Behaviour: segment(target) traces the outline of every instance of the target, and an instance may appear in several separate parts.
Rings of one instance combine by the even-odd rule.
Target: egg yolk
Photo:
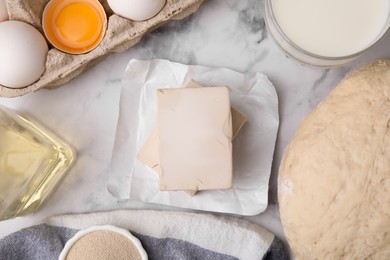
[[[55,21],[56,33],[58,37],[62,39],[63,42],[75,48],[80,48],[87,47],[95,43],[99,38],[102,32],[102,24],[99,15],[92,6],[84,3],[80,3],[76,2],[68,5],[61,9],[57,15]]]

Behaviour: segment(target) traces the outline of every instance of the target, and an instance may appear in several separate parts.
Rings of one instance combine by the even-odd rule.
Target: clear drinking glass
[[[0,106],[0,220],[7,219],[35,212],[53,190],[74,160],[75,156],[73,149],[68,146],[55,135],[39,124],[28,119],[7,108]]]
[[[277,46],[286,54],[299,62],[305,64],[322,67],[330,67],[342,65],[350,62],[354,60],[360,56],[380,40],[385,34],[388,30],[390,26],[390,16],[389,16],[385,25],[382,30],[372,42],[371,44],[364,49],[360,51],[347,56],[331,57],[323,56],[312,53],[304,49],[297,45],[292,41],[288,38],[279,25],[277,20],[275,17],[272,4],[272,0],[265,0],[265,11],[264,15],[266,24],[269,32]],[[302,33],[306,33],[303,30]]]

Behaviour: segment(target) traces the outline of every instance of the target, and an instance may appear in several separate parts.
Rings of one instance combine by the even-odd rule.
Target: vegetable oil
[[[0,220],[11,218],[32,213],[36,211],[53,190],[62,178],[73,161],[75,156],[73,150],[55,135],[37,123],[6,108],[0,106]]]

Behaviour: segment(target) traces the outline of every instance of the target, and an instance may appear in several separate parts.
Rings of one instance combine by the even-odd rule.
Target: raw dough
[[[328,97],[303,122],[288,146],[281,164],[279,174],[279,199],[281,218],[286,236],[297,259],[390,259],[390,60],[374,62],[360,69],[343,80]]]

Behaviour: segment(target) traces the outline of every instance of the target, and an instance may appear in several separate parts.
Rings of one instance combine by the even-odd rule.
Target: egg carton
[[[97,63],[110,53],[124,51],[138,43],[144,35],[171,20],[180,20],[196,12],[204,0],[168,0],[163,9],[154,17],[148,20],[139,22],[132,21],[121,17],[115,14],[109,7],[106,0],[100,0],[106,12],[108,20],[106,32],[104,37],[100,44],[94,49],[86,54],[74,55],[64,53],[52,47],[48,53],[46,63],[46,70],[39,80],[33,84],[23,88],[15,89],[10,88],[0,85],[0,97],[15,97],[24,95],[30,92],[33,92],[43,88],[51,89],[59,87],[66,83]],[[47,0],[6,0],[6,3],[10,20],[17,20],[29,23],[39,30],[43,34],[41,19],[44,8],[49,1]]]

